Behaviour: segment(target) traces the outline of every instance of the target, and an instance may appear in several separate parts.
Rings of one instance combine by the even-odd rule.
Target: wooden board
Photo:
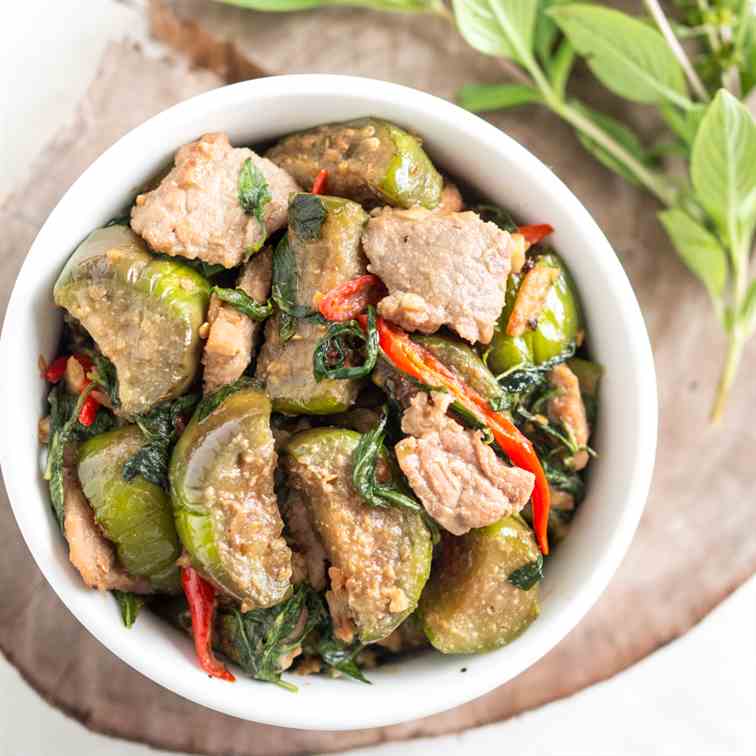
[[[267,755],[334,751],[386,741],[452,732],[501,720],[609,677],[683,633],[756,570],[756,545],[752,465],[756,452],[756,383],[742,379],[723,426],[709,428],[706,414],[724,343],[711,317],[705,295],[676,260],[654,219],[655,204],[586,158],[570,132],[553,117],[535,108],[492,119],[554,168],[593,213],[620,255],[641,301],[656,353],[662,411],[660,449],[651,498],[633,546],[607,592],[580,625],[551,653],[511,683],[451,712],[397,726],[346,733],[291,731],[239,721],[205,710],[164,690],[127,668],[86,633],[60,603],[31,561],[2,493],[0,516],[0,649],[44,697],[94,730],[170,749],[212,754]],[[73,124],[40,154],[28,181],[0,207],[4,233],[0,245],[0,312],[4,311],[12,281],[32,238],[62,193],[101,150],[134,125],[176,101],[218,84],[223,76],[234,80],[265,71],[315,70],[367,74],[418,86],[448,98],[462,82],[498,79],[490,60],[471,52],[440,22],[346,11],[328,12],[331,30],[325,35],[315,15],[263,16],[203,2],[183,2],[152,7],[154,32],[212,71],[188,71],[178,62],[147,60],[138,49],[126,44],[112,46]],[[744,379],[756,370],[756,352],[750,348],[742,372]],[[129,91],[131,107],[125,112],[111,93]],[[632,109],[620,115],[642,124],[646,112]]]

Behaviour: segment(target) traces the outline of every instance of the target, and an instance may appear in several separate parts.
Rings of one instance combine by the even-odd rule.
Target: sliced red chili
[[[57,358],[51,363],[47,367],[44,372],[44,379],[53,384],[60,381],[65,373],[68,357],[64,355]]]
[[[550,502],[550,493],[547,478],[532,444],[505,414],[492,410],[487,400],[464,382],[426,349],[410,339],[405,331],[379,317],[376,323],[382,351],[395,367],[429,386],[443,386],[464,406],[482,419],[491,431],[498,445],[514,464],[533,473],[535,477],[535,485],[532,495],[533,525],[538,545],[544,555],[549,553],[547,530]],[[358,316],[358,320],[365,328],[366,316]]]
[[[216,606],[216,595],[215,588],[191,567],[184,567],[181,571],[182,584],[189,607],[191,616],[192,630],[196,653],[200,666],[209,676],[233,682],[235,677],[215,656],[212,650],[212,635],[213,623]]]
[[[343,321],[353,319],[370,305],[375,305],[388,294],[385,284],[376,276],[371,274],[366,274],[345,282],[328,292],[320,301],[318,307],[319,311],[327,320],[336,321]]]
[[[90,393],[83,402],[79,415],[79,421],[83,426],[88,427],[92,425],[96,417],[98,409],[100,405],[96,398]]]
[[[536,224],[532,225],[519,226],[516,232],[523,236],[528,244],[533,245],[538,243],[555,231],[552,226],[548,224]]]
[[[325,169],[321,169],[317,175],[313,183],[312,190],[311,194],[321,195],[325,193],[326,186],[328,177],[328,171]]]

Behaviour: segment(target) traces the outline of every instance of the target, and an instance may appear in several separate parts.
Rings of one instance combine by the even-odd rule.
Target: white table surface
[[[455,736],[363,749],[359,754],[379,756],[434,754],[499,754],[571,756],[756,756],[756,578],[751,579],[692,631],[616,677],[573,696],[505,722]],[[0,201],[25,174],[28,165],[40,146],[61,127],[88,85],[107,41],[125,36],[146,40],[140,0],[65,0],[61,2],[25,0],[6,5],[0,39],[0,90],[3,94],[0,134]],[[146,756],[154,750],[92,733],[48,705],[19,676],[9,663],[0,655],[0,756]]]

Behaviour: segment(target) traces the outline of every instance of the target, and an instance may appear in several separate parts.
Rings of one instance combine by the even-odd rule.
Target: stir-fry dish
[[[505,210],[464,194],[432,164],[418,137],[390,123],[371,118],[322,126],[288,136],[261,154],[232,144],[224,133],[207,134],[177,150],[173,167],[138,195],[126,215],[96,229],[74,251],[53,288],[65,322],[57,356],[40,367],[50,387],[48,413],[40,422],[52,507],[68,545],[70,561],[87,587],[113,592],[127,628],[144,606],[193,637],[199,666],[210,676],[234,681],[227,663],[259,680],[293,688],[282,672],[341,674],[366,682],[365,670],[411,650],[431,646],[445,654],[484,652],[510,643],[537,619],[545,556],[565,537],[584,492],[601,370],[589,357],[579,298],[563,260],[546,245],[551,225],[518,226]]]

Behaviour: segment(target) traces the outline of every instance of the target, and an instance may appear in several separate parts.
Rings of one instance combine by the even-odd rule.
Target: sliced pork
[[[230,268],[239,265],[250,251],[259,249],[266,236],[286,225],[289,195],[300,188],[284,170],[247,148],[233,148],[225,134],[212,133],[180,148],[175,155],[175,166],[153,191],[138,195],[131,213],[131,226],[155,251],[174,256],[196,259]],[[242,167],[247,159],[251,159],[253,166],[264,176],[271,199],[262,205],[262,226],[254,213],[246,213],[239,200],[239,178]]]
[[[385,208],[370,219],[363,237],[363,248],[370,262],[369,270],[380,277],[389,289],[389,295],[378,304],[379,313],[407,330],[433,333],[446,324],[469,342],[489,343],[493,335],[494,326],[504,304],[507,277],[510,270],[510,235],[492,223],[483,221],[473,212],[451,213],[430,212],[419,208],[400,210]]]
[[[411,486],[430,516],[453,535],[461,535],[474,528],[484,527],[520,510],[529,499],[534,483],[533,473],[506,465],[482,440],[479,432],[467,430],[445,414],[452,400],[449,394],[435,393],[430,396],[419,392],[402,418],[402,430],[410,435],[395,446],[397,459]]]
[[[263,324],[252,320],[230,304],[221,301],[216,295],[212,295],[208,312],[209,333],[205,343],[202,361],[204,365],[204,392],[208,393],[237,380],[251,362],[253,351],[262,332]],[[236,285],[258,303],[264,303],[270,291],[272,267],[270,248],[253,256],[243,269]]]
[[[590,430],[577,376],[572,371],[567,364],[563,363],[552,369],[549,375],[550,384],[556,389],[556,394],[549,400],[548,407],[549,419],[553,422],[562,425],[578,447],[585,447],[589,441]],[[571,464],[575,470],[581,470],[586,466],[589,460],[589,453],[582,449],[572,456]]]

